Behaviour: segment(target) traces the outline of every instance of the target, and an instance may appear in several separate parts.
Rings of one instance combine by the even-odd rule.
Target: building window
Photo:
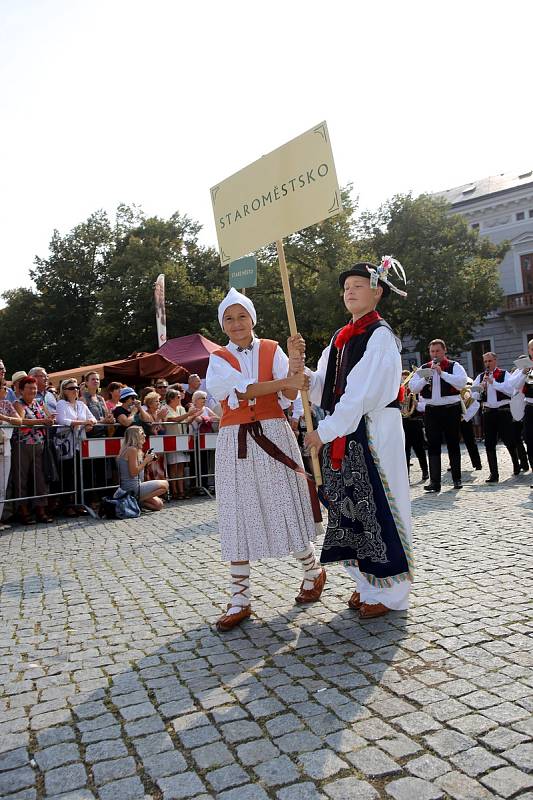
[[[520,255],[520,260],[522,273],[523,289],[523,293],[533,293],[533,253]]]
[[[480,223],[472,223],[471,226],[471,228],[475,230],[479,230],[480,225],[478,224]]]
[[[525,219],[525,212],[517,212],[516,215],[516,221],[521,221]]]
[[[492,349],[491,340],[479,340],[471,343],[471,352],[474,377],[483,372],[484,368],[483,355]]]
[[[533,209],[529,209],[528,216],[529,214],[529,218],[533,218]]]

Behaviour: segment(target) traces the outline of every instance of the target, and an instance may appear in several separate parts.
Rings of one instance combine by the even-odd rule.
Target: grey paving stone
[[[80,753],[77,744],[73,743],[65,743],[54,745],[43,750],[36,752],[34,757],[39,767],[43,772],[69,763],[75,761],[80,760]]]
[[[257,738],[261,736],[262,732],[260,727],[254,722],[246,720],[239,720],[239,721],[228,723],[221,726],[222,735],[225,740],[231,743],[235,743]]]
[[[0,776],[0,796],[7,795],[34,785],[36,781],[36,776],[33,770],[29,766],[3,772]]]
[[[260,780],[268,786],[277,786],[290,783],[299,779],[299,771],[293,762],[286,756],[284,755],[260,764],[253,768]]]
[[[98,793],[101,800],[143,800],[145,793],[144,787],[141,781],[137,776],[134,776],[111,782],[104,786],[100,787]]]
[[[81,739],[83,744],[85,745],[101,741],[115,739],[120,739],[122,735],[122,731],[119,725],[108,726],[108,727],[87,732],[82,734]]]
[[[230,764],[234,761],[234,757],[223,742],[217,742],[194,749],[191,754],[198,766],[203,770],[226,765]]]
[[[317,790],[315,785],[309,782],[302,782],[284,788],[278,791],[276,797],[280,800],[322,800],[326,796]]]
[[[255,741],[242,744],[237,747],[237,755],[240,761],[246,766],[254,766],[259,763],[272,760],[280,754],[278,748],[267,739],[260,739]]]
[[[125,726],[125,730],[128,736],[133,738],[166,730],[162,718],[158,716],[147,717],[138,721],[128,722]]]
[[[275,740],[276,745],[284,752],[289,753],[301,753],[321,748],[321,740],[311,732],[305,731],[287,734]]]
[[[268,800],[268,796],[262,788],[256,785],[248,784],[235,789],[225,791],[217,795],[217,800]]]
[[[396,800],[412,800],[416,797],[416,800],[439,800],[444,797],[444,792],[436,786],[422,779],[414,777],[406,777],[392,781],[386,785],[385,790],[387,794]]]
[[[163,793],[164,800],[181,800],[198,795],[206,790],[204,785],[198,776],[191,771],[177,775],[158,779],[157,784]]]
[[[345,777],[326,784],[322,787],[325,793],[333,800],[377,800],[379,797],[378,792],[369,783],[357,779],[353,777]]]
[[[296,715],[288,713],[274,718],[265,722],[265,726],[272,737],[277,737],[303,728],[303,723]]]
[[[76,790],[58,795],[52,796],[47,796],[47,800],[93,800],[95,796],[91,790],[85,788],[81,788]]]
[[[36,800],[37,796],[37,790],[28,788],[12,794],[4,796],[5,800]]]
[[[406,734],[413,736],[432,731],[439,730],[442,726],[438,721],[425,712],[413,712],[394,719],[393,722],[405,731]]]
[[[304,773],[317,780],[326,779],[349,767],[349,765],[328,749],[321,749],[299,755],[298,760],[303,769]]]
[[[124,743],[120,740],[105,740],[87,746],[85,753],[85,760],[91,763],[103,761],[128,755],[127,749]]]
[[[87,775],[83,764],[79,763],[75,763],[64,767],[53,769],[45,773],[45,790],[48,795],[54,795],[77,789],[86,786],[87,782]]]
[[[206,777],[215,792],[219,792],[240,785],[249,781],[249,776],[241,767],[236,764],[232,764],[219,768],[208,773]]]
[[[236,721],[247,717],[247,711],[243,708],[236,705],[224,706],[213,709],[212,714],[215,723],[219,724]],[[202,714],[201,716],[205,718],[205,724],[208,724],[209,720],[207,716]]]
[[[490,792],[477,781],[467,776],[460,772],[453,771],[437,778],[436,782],[452,800],[488,800],[496,795]]]
[[[345,728],[329,735],[325,737],[325,743],[336,751],[341,753],[345,753],[363,748],[369,745],[367,741],[350,730]]]
[[[487,775],[481,778],[480,782],[493,791],[505,798],[511,797],[521,791],[533,788],[533,776],[525,773],[513,767],[502,767],[491,772]]]
[[[180,731],[178,735],[183,746],[189,749],[207,744],[219,740],[221,736],[218,730],[214,726],[208,725],[210,726],[204,726],[187,731]]]
[[[497,767],[506,765],[505,761],[489,751],[481,747],[476,747],[463,751],[451,757],[450,760],[459,770],[474,778],[489,770]]]
[[[533,772],[533,742],[520,744],[503,752],[503,756],[509,761],[521,770],[525,772]]]
[[[392,759],[377,747],[366,747],[362,749],[348,754],[347,758],[358,770],[367,776],[377,777],[397,774],[402,772],[402,768]]]
[[[136,773],[136,765],[134,759],[130,757],[114,759],[109,761],[102,761],[94,764],[92,769],[94,778],[96,785],[101,785],[113,781],[128,777]]]
[[[275,714],[279,714],[285,711],[285,706],[274,698],[264,698],[250,702],[246,707],[247,711],[251,714],[251,716],[257,719],[273,716]]]
[[[421,745],[403,734],[398,734],[391,737],[384,738],[378,740],[379,747],[387,752],[395,758],[402,758],[406,756],[412,755],[418,752],[422,749]]]
[[[443,757],[450,756],[472,747],[476,744],[475,740],[460,733],[446,730],[442,730],[424,737],[427,744],[439,755]]]
[[[142,759],[147,758],[152,755],[173,749],[174,747],[173,743],[167,732],[162,732],[132,740],[133,744],[137,752]]]
[[[71,741],[75,739],[75,733],[74,728],[67,726],[60,726],[46,730],[42,730],[37,733],[37,740],[40,747],[46,747],[68,741]]]
[[[449,763],[430,754],[426,754],[410,761],[405,765],[405,769],[417,777],[428,780],[431,780],[440,776],[449,771],[450,767]]]
[[[0,771],[10,770],[27,765],[28,765],[30,758],[27,748],[19,748],[0,755]]]

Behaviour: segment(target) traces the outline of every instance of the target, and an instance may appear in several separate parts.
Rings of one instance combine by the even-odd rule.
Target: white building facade
[[[450,204],[452,212],[461,214],[480,235],[497,244],[505,240],[510,241],[510,247],[500,266],[500,285],[504,294],[502,306],[487,316],[475,331],[468,350],[462,353],[460,360],[470,376],[474,376],[483,370],[482,354],[490,350],[498,355],[500,366],[505,369],[512,368],[514,359],[527,352],[527,341],[533,338],[533,170],[519,174],[512,173],[495,176],[438,193]],[[426,354],[409,353],[405,361],[417,360],[417,354],[426,361]]]

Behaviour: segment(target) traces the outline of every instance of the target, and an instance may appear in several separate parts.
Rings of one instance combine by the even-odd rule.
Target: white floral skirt
[[[216,452],[215,480],[222,554],[222,559],[229,561],[253,561],[263,558],[280,557],[303,551],[315,536],[315,527],[307,482],[305,478],[274,459],[262,450],[248,434],[247,439],[247,459],[238,459],[238,425],[223,426],[219,431]],[[285,418],[262,421],[263,434],[301,466],[301,456],[294,433]]]

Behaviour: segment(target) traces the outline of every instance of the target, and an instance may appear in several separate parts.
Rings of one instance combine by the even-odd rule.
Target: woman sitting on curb
[[[120,488],[124,491],[133,493],[142,506],[154,511],[162,510],[163,504],[162,495],[166,495],[169,488],[168,480],[155,480],[143,481],[144,469],[159,457],[153,453],[143,454],[143,447],[146,437],[141,427],[132,425],[125,432],[123,445],[117,458]]]

